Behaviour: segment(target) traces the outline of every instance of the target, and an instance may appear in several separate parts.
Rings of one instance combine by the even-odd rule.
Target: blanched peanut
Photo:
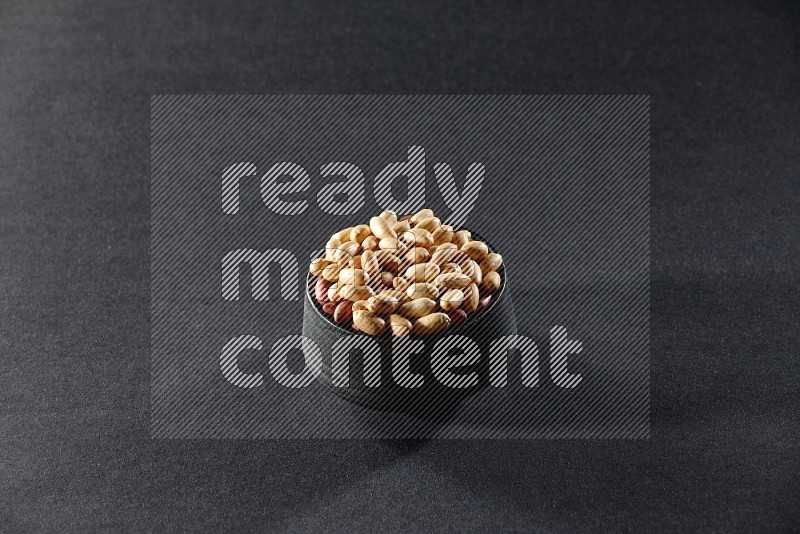
[[[485,275],[490,271],[496,271],[502,266],[503,260],[502,256],[497,253],[490,253],[481,261],[480,266],[481,271]]]
[[[452,241],[459,249],[465,244],[471,240],[471,232],[468,230],[460,230],[455,232],[453,236]]]
[[[352,312],[367,310],[367,301],[365,300],[361,300],[353,302],[352,308]]]
[[[381,217],[371,217],[369,225],[373,235],[380,239],[389,238],[397,238],[397,234],[385,219]]]
[[[498,290],[501,286],[501,279],[499,274],[495,271],[490,271],[484,276],[482,286],[486,291],[490,292],[494,292]]]
[[[454,248],[441,248],[436,250],[431,256],[431,262],[441,266],[443,264],[452,262],[459,263],[470,258],[463,252],[453,247]]]
[[[379,335],[385,330],[385,321],[368,310],[360,310],[353,313],[353,322],[359,330],[370,335]]]
[[[412,333],[420,335],[428,335],[439,332],[447,328],[450,323],[450,318],[446,313],[436,312],[417,319],[413,324]]]
[[[477,285],[481,285],[483,276],[480,268],[478,264],[475,260],[470,259],[466,259],[460,263],[463,273],[470,277],[471,281]]]
[[[434,279],[439,274],[440,270],[438,265],[431,263],[425,263],[423,264],[418,264],[410,266],[406,272],[405,277],[410,280],[416,282],[426,282]]]
[[[409,231],[401,234],[400,239],[411,247],[429,247],[433,245],[433,237],[430,231],[420,228],[413,228]]]
[[[435,229],[432,234],[434,241],[434,245],[441,245],[446,243],[450,243],[454,235],[453,228],[448,225],[442,225]]]
[[[408,220],[404,221],[400,221],[396,223],[393,227],[393,230],[399,235],[400,235],[405,232],[411,230],[411,226]]]
[[[392,285],[396,290],[402,291],[406,291],[413,283],[413,282],[403,277],[397,277],[393,278]]]
[[[343,299],[347,299],[352,301],[365,300],[373,296],[373,290],[368,286],[357,286],[346,284],[339,287],[338,295]]]
[[[393,227],[398,221],[397,215],[394,211],[390,210],[384,210],[379,216],[385,220],[388,223],[389,227]]]
[[[361,248],[359,243],[354,241],[347,241],[349,242],[342,243],[337,249],[334,256],[336,262],[342,264],[347,262],[351,260],[355,255],[359,253]]]
[[[379,243],[379,239],[373,235],[366,237],[361,244],[364,250],[377,250]]]
[[[477,284],[472,283],[462,290],[464,298],[462,308],[466,313],[473,313],[477,309],[479,302],[479,290]]]
[[[361,269],[347,268],[340,271],[338,282],[341,284],[348,284],[358,286],[362,286],[367,284],[369,280],[369,276]]]
[[[332,263],[327,266],[322,270],[321,275],[324,279],[332,282],[337,281],[341,270],[343,266],[336,263]]]
[[[456,289],[466,287],[471,283],[471,279],[466,274],[452,272],[438,275],[433,281],[433,284],[441,288]]]
[[[461,249],[464,252],[471,258],[479,261],[486,257],[488,253],[488,246],[484,242],[480,241],[469,241],[462,246]]]
[[[440,273],[445,274],[443,273],[454,272],[461,273],[462,271],[461,266],[456,263],[449,262],[451,263],[446,263],[441,266]]]
[[[421,263],[426,263],[430,258],[430,254],[427,249],[420,247],[415,247],[408,250],[404,256],[404,261],[409,265]]]
[[[328,288],[327,295],[327,300],[331,302],[339,302],[345,298],[339,293],[340,286],[338,283],[334,283]]]
[[[371,229],[368,225],[364,224],[360,224],[353,227],[349,235],[349,240],[361,243],[368,237],[372,235]]]
[[[309,272],[314,276],[319,276],[324,268],[328,266],[330,262],[324,258],[315,258],[311,263],[309,267]]]
[[[441,227],[441,222],[439,218],[435,217],[429,217],[421,220],[416,223],[415,228],[424,229],[432,234],[433,232]]]
[[[436,309],[437,304],[434,300],[427,298],[419,298],[405,303],[404,302],[396,312],[408,318],[417,318],[422,317],[431,313]]]
[[[350,240],[350,235],[352,231],[352,227],[348,227],[338,232],[331,238],[336,238],[341,244]]]
[[[458,289],[451,289],[442,294],[440,301],[440,307],[445,311],[451,311],[460,307],[464,299],[464,295],[462,291]]]
[[[418,282],[407,288],[406,295],[413,300],[415,299],[426,298],[434,300],[439,297],[439,290],[433,284],[424,282]]]
[[[393,334],[397,337],[403,337],[407,335],[411,332],[412,328],[412,324],[409,320],[402,316],[398,314],[391,314],[389,318],[389,323]]]
[[[382,315],[391,313],[397,310],[400,305],[400,302],[396,300],[385,300],[379,299],[376,295],[367,299],[367,309],[371,312],[377,315]]]
[[[434,216],[433,210],[425,208],[419,211],[410,218],[411,224],[416,224],[418,221],[429,218]]]
[[[401,263],[400,259],[389,250],[379,250],[375,252],[375,254],[378,262],[382,269],[391,272],[396,273]]]

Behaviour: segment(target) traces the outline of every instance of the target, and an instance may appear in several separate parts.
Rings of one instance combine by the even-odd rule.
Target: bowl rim
[[[483,320],[495,306],[498,300],[504,296],[506,289],[508,276],[505,261],[497,272],[501,275],[501,285],[497,292],[493,294],[489,306],[476,317],[461,324],[446,329],[434,335],[425,335],[409,334],[409,337],[416,339],[428,339],[435,338],[440,334],[458,333],[468,327],[472,328]],[[367,337],[373,339],[380,339],[392,337],[387,330],[379,336],[373,336],[347,328],[334,322],[329,316],[322,311],[321,307],[312,294],[313,290],[313,286],[312,279],[318,278],[307,271],[306,274],[306,299],[319,317],[327,324],[350,335],[357,335]],[[496,250],[492,245],[479,234],[471,231],[472,237],[482,241],[487,245],[490,253]],[[462,229],[470,230],[467,228],[460,228]]]

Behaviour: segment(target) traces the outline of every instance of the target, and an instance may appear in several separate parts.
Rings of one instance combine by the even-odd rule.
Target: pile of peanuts
[[[502,255],[490,252],[485,242],[473,240],[470,230],[454,230],[452,226],[442,224],[431,209],[424,209],[399,219],[395,212],[386,210],[369,222],[341,230],[332,236],[325,247],[325,256],[313,259],[308,270],[315,277],[314,296],[324,312],[336,323],[345,326],[352,322],[353,329],[375,337],[388,330],[396,337],[433,334],[465,321],[471,316],[487,308],[494,293],[501,287],[501,278],[498,272],[503,263]]]

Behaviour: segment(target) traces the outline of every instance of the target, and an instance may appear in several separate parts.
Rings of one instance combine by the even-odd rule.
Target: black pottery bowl
[[[413,352],[404,347],[388,330],[380,336],[371,336],[352,330],[351,324],[339,325],[324,313],[314,297],[315,276],[307,275],[307,287],[304,302],[303,335],[315,342],[322,352],[322,364],[319,379],[332,393],[348,401],[373,409],[407,413],[427,419],[446,417],[462,400],[489,385],[489,354],[491,342],[501,337],[517,333],[515,315],[509,291],[508,271],[504,265],[498,272],[503,280],[500,289],[494,293],[488,306],[462,323],[448,328],[440,333],[422,336],[410,335],[407,339],[421,342],[421,347],[414,347]],[[442,384],[433,373],[431,364],[435,346],[449,336],[463,336],[475,342],[481,351],[477,363],[452,370],[456,373],[477,372],[478,383],[469,387],[455,388]],[[347,387],[335,386],[331,378],[332,349],[334,344],[350,336],[366,337],[379,344],[381,359],[381,377],[379,386],[366,386],[364,379],[364,356],[360,350],[351,350],[349,358],[349,382]],[[403,349],[409,352],[409,369],[411,373],[422,375],[424,380],[420,386],[411,388],[397,385],[392,373],[393,361]]]

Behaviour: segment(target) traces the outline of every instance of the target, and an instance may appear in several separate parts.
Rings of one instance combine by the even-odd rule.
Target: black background
[[[800,236],[798,28],[800,5],[790,2],[695,2],[410,3],[206,2],[47,2],[6,0],[0,4],[0,401],[0,531],[308,529],[615,531],[625,530],[786,531],[798,528],[798,476],[797,367]],[[648,441],[159,441],[149,439],[149,298],[148,269],[149,100],[158,93],[641,93],[652,94],[652,439]]]

